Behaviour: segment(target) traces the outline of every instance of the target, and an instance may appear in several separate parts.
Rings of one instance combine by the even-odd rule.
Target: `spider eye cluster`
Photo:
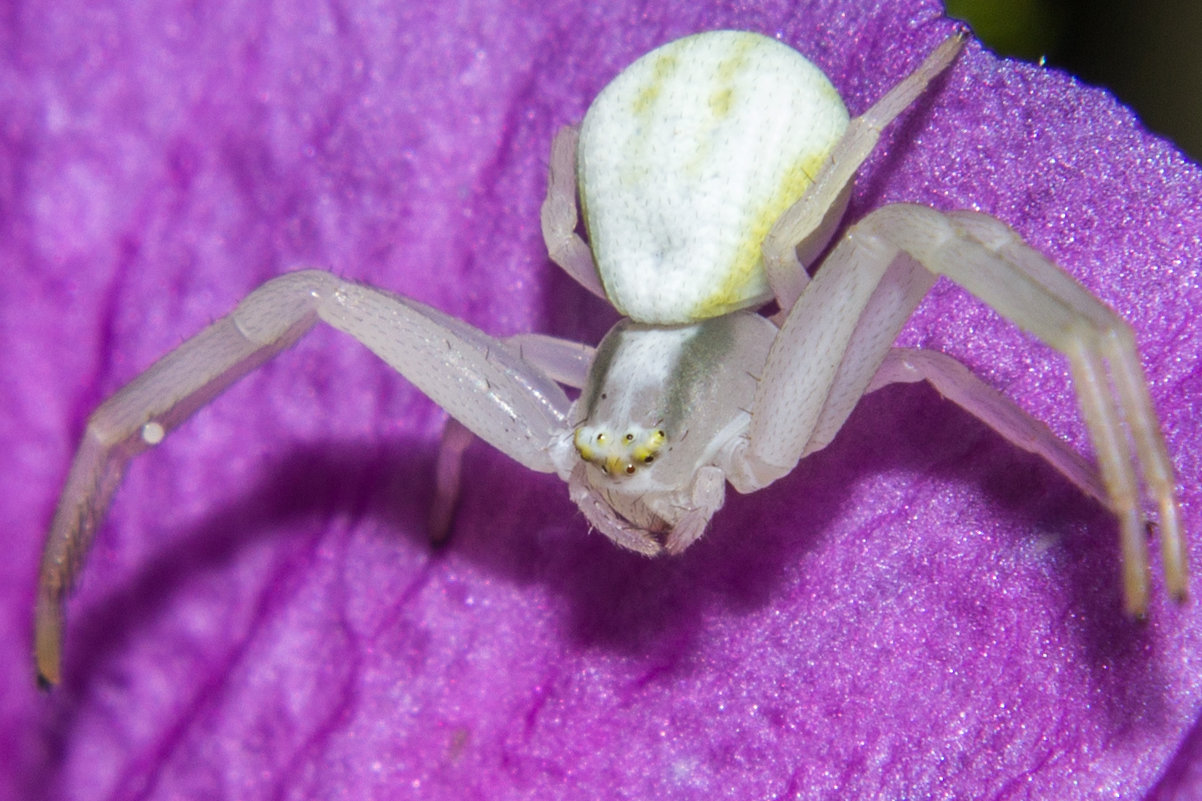
[[[639,426],[629,426],[618,432],[599,426],[581,426],[575,430],[574,445],[581,458],[598,466],[606,475],[623,476],[635,475],[640,467],[652,464],[667,439],[666,433],[661,429],[650,429]]]

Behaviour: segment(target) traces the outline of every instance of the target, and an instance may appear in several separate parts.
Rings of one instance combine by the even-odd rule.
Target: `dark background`
[[[955,0],[945,0],[948,15],[969,21],[977,35],[995,52],[1037,62],[1043,57],[1048,65],[1066,70],[1090,84],[1108,87],[1127,105],[1136,110],[1148,128],[1174,141],[1195,160],[1202,158],[1202,0]]]

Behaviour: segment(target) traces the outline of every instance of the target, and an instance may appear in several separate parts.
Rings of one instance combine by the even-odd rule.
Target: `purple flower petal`
[[[923,386],[889,388],[866,399],[834,443],[769,490],[730,500],[704,540],[679,559],[643,560],[590,533],[556,478],[529,474],[482,444],[468,452],[468,483],[450,546],[433,554],[423,540],[441,412],[350,340],[322,329],[245,381],[131,468],[72,605],[64,686],[38,697],[29,667],[30,617],[40,539],[85,416],[100,400],[265,279],[301,264],[318,264],[429,302],[498,335],[531,330],[596,341],[614,315],[548,264],[536,225],[549,141],[623,65],[655,45],[694,30],[735,26],[779,35],[822,65],[859,113],[955,28],[926,0],[814,0],[729,11],[694,3],[321,3],[131,4],[64,1],[4,17],[0,69],[0,333],[6,364],[0,430],[3,604],[0,793],[27,798],[730,798],[1190,798],[1202,793],[1198,609],[1156,598],[1147,624],[1121,617],[1115,524],[1101,507]],[[851,217],[892,200],[983,209],[1006,220],[1133,322],[1180,478],[1195,564],[1202,564],[1197,416],[1202,390],[1194,309],[1202,308],[1202,174],[1105,94],[1051,71],[996,59],[972,43],[937,91],[891,130],[861,177]],[[902,339],[951,352],[1086,449],[1064,363],[956,288],[940,282]]]

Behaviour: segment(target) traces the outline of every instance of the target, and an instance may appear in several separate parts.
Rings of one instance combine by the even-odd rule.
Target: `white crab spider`
[[[552,260],[626,315],[596,348],[534,334],[499,340],[425,305],[316,270],[289,273],[263,284],[224,317],[158,361],[93,413],[69,473],[45,546],[36,613],[36,655],[39,674],[48,683],[59,681],[64,597],[129,458],[154,444],[225,387],[294,342],[319,319],[353,336],[398,370],[451,415],[440,453],[433,528],[444,528],[458,487],[458,459],[472,432],[530,469],[559,474],[590,523],[621,546],[651,555],[684,550],[723,504],[726,482],[746,494],[789,473],[800,459],[828,444],[862,395],[889,383],[925,380],[1022,448],[1039,454],[1120,518],[1127,610],[1140,614],[1147,605],[1148,568],[1139,480],[1158,506],[1166,583],[1171,595],[1185,597],[1187,573],[1172,471],[1129,329],[1111,310],[991,216],[898,204],[872,211],[832,246],[812,281],[806,270],[829,246],[846,205],[852,178],[886,126],[957,56],[964,39],[951,37],[862,116],[852,120],[826,76],[794,50],[761,35],[726,31],[700,34],[670,43],[637,60],[600,93],[578,128],[566,127],[555,136],[541,226]],[[1050,432],[945,354],[891,348],[897,333],[937,275],[946,275],[1067,356],[1100,465],[1101,480],[1089,464]],[[577,182],[591,247],[577,234]],[[779,308],[771,319],[753,311],[771,301]],[[560,384],[582,390],[572,403]]]

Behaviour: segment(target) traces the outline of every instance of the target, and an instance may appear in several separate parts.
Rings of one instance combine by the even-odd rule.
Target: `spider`
[[[319,319],[349,334],[396,369],[450,414],[440,450],[431,526],[435,536],[445,533],[459,488],[459,459],[474,434],[533,471],[557,473],[589,523],[620,546],[651,556],[680,553],[699,538],[724,501],[726,484],[746,494],[771,484],[832,440],[862,395],[889,384],[924,380],[1015,444],[1044,458],[1080,489],[1108,507],[1120,521],[1126,610],[1139,615],[1147,609],[1149,580],[1140,482],[1158,509],[1166,587],[1179,600],[1186,595],[1187,571],[1173,473],[1130,329],[1116,314],[996,218],[900,203],[876,209],[835,240],[855,173],[873,150],[883,128],[916,100],[961,51],[964,35],[951,36],[861,116],[852,119],[827,76],[798,53],[775,39],[747,32],[715,31],[673,41],[634,61],[597,96],[580,125],[562,128],[553,139],[541,226],[550,257],[585,288],[609,301],[624,316],[596,347],[536,334],[497,339],[424,304],[313,269],[283,274],[253,291],[232,311],[155,363],[93,412],[70,469],[45,545],[36,610],[36,664],[43,683],[59,682],[65,598],[126,464],[236,380],[295,342]],[[1100,470],[947,354],[891,346],[901,327],[938,276],[948,276],[1012,321],[1067,356]],[[582,215],[588,242],[576,231]],[[572,402],[563,387],[580,390]]]

